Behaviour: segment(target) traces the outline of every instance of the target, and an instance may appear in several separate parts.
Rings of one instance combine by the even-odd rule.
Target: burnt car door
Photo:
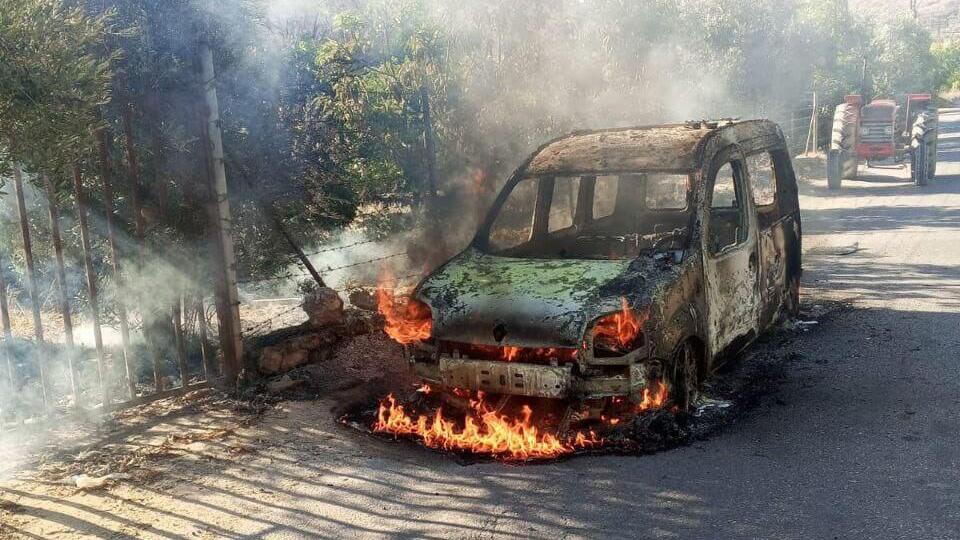
[[[701,208],[702,244],[707,320],[707,341],[712,356],[729,348],[744,345],[756,335],[759,316],[759,297],[758,284],[759,268],[757,222],[747,183],[746,169],[742,154],[736,146],[730,146],[715,155],[706,172],[706,200]]]
[[[774,321],[784,300],[784,286],[786,278],[786,242],[783,219],[778,203],[776,170],[772,153],[766,148],[750,153],[745,160],[749,181],[751,200],[757,216],[757,228],[759,263],[760,318],[759,325],[762,330]]]

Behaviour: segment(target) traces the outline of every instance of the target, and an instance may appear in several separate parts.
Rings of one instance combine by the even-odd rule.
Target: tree
[[[108,101],[114,56],[99,56],[98,49],[102,44],[112,17],[110,11],[94,17],[87,16],[80,8],[67,6],[59,0],[0,0],[0,139],[0,145],[6,150],[1,155],[6,165],[17,162],[31,169],[56,174],[90,153],[90,128],[98,124],[98,107]]]
[[[950,91],[956,92],[960,90],[960,42],[956,41],[948,41],[934,44],[931,49],[934,60],[935,69],[933,78],[934,80],[933,86],[935,90]]]

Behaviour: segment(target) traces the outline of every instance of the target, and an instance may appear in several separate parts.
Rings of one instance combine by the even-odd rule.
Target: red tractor
[[[907,94],[905,101],[905,111],[901,116],[901,106],[892,99],[876,99],[864,106],[860,95],[848,95],[835,111],[827,171],[829,189],[839,189],[843,178],[857,178],[859,161],[864,160],[868,166],[883,161],[901,163],[910,158],[911,176],[916,185],[924,185],[935,176],[938,121],[936,109],[932,107],[931,94]]]

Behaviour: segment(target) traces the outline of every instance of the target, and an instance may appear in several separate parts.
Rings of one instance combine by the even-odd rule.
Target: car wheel
[[[699,396],[698,353],[692,342],[688,340],[679,346],[674,355],[671,397],[673,403],[680,412],[688,412],[696,403]]]

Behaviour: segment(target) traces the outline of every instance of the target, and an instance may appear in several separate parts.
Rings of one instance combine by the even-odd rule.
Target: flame
[[[599,320],[593,328],[593,337],[595,342],[599,342],[605,346],[622,350],[629,349],[640,332],[642,321],[628,305],[626,298],[621,297],[622,311],[607,316]]]
[[[377,420],[373,427],[373,431],[419,437],[428,447],[493,455],[508,459],[553,458],[572,452],[577,448],[591,447],[603,443],[592,431],[587,434],[579,432],[570,440],[563,440],[555,434],[543,432],[531,423],[532,410],[524,404],[520,419],[510,419],[487,406],[482,395],[470,402],[472,410],[465,413],[461,429],[457,422],[444,418],[440,407],[431,415],[419,415],[415,420],[390,394],[379,405]]]
[[[464,353],[472,357],[473,353],[490,359],[499,358],[505,361],[528,361],[556,359],[562,361],[572,361],[577,359],[577,349],[559,348],[530,348],[510,346],[501,347],[484,345],[469,345],[462,348]]]
[[[667,386],[661,381],[657,383],[657,388],[655,392],[651,392],[649,388],[644,388],[641,401],[636,408],[636,412],[640,412],[652,409],[663,407],[666,402],[668,395]]]
[[[518,347],[507,346],[503,348],[502,355],[503,359],[507,361],[513,361],[517,359],[521,351],[522,350]]]
[[[432,317],[429,306],[414,299],[410,299],[402,304],[398,304],[393,292],[386,287],[382,286],[377,289],[377,297],[378,311],[385,317],[385,325],[384,330],[393,340],[405,345],[413,342],[426,340],[430,337],[432,328]]]

